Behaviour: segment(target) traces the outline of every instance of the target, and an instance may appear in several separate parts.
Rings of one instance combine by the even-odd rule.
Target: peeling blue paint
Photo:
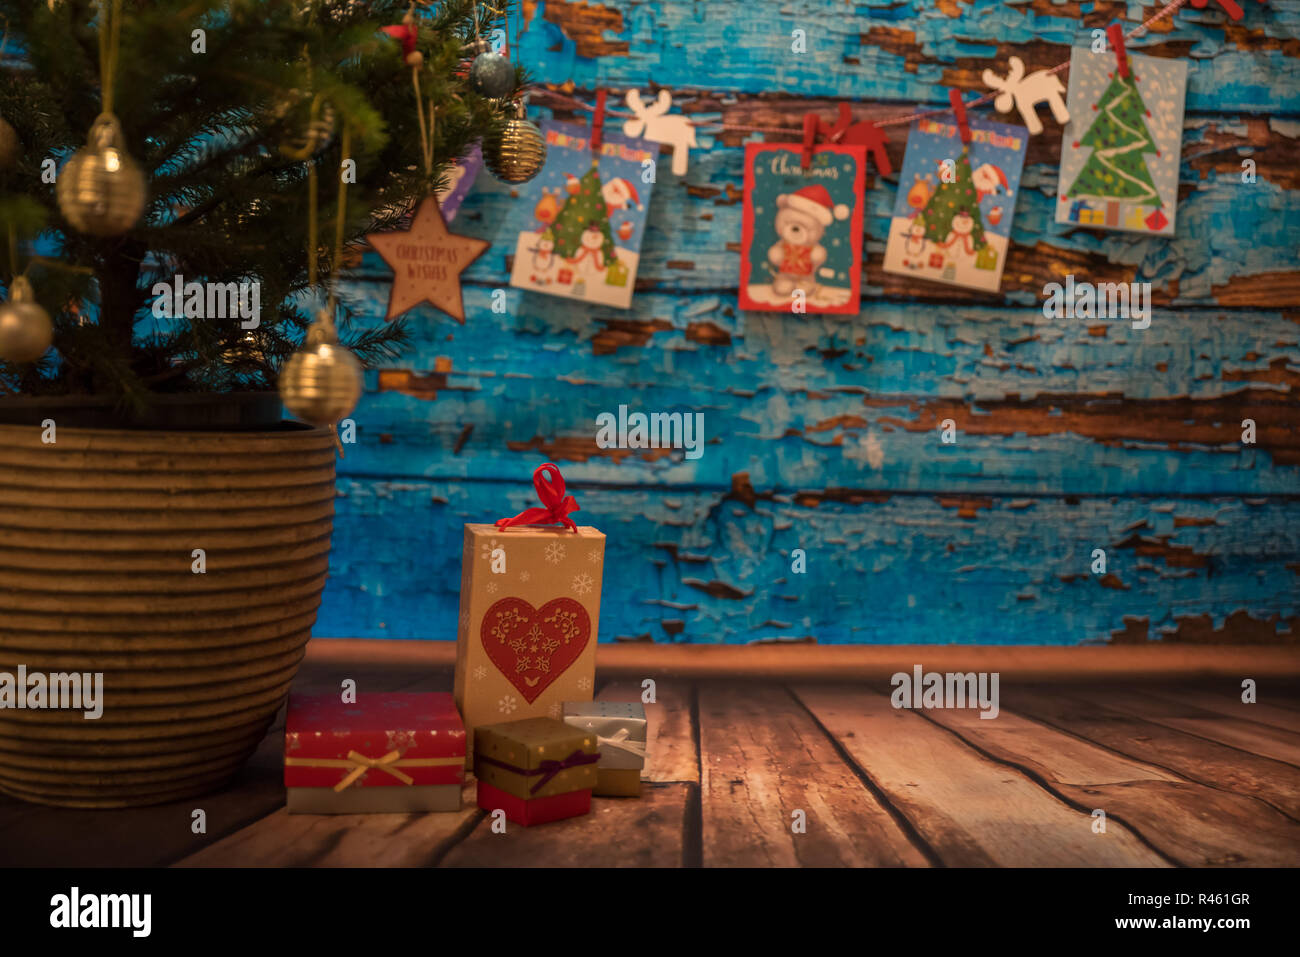
[[[412,348],[388,368],[426,375],[437,396],[384,389],[372,370],[340,475],[331,577],[316,629],[318,635],[451,639],[456,629],[462,524],[513,514],[532,502],[531,468],[548,456],[559,462],[583,508],[578,517],[608,535],[600,638],[712,643],[814,637],[818,642],[1064,644],[1104,641],[1137,618],[1155,640],[1200,615],[1217,627],[1243,611],[1282,638],[1299,612],[1300,465],[1274,462],[1277,449],[1294,459],[1300,357],[1300,313],[1282,292],[1268,308],[1228,308],[1219,303],[1250,301],[1252,276],[1296,273],[1300,192],[1266,174],[1251,185],[1195,162],[1196,148],[1237,136],[1236,158],[1257,155],[1244,114],[1265,114],[1274,137],[1297,138],[1300,64],[1282,50],[1238,49],[1215,11],[1180,10],[1173,28],[1134,45],[1190,43],[1192,62],[1177,231],[1172,240],[1064,229],[1053,222],[1056,168],[1040,162],[1025,170],[1012,241],[1047,262],[1104,262],[1175,297],[1140,331],[1123,321],[1045,319],[1038,290],[1008,275],[1001,304],[907,300],[866,285],[861,315],[846,318],[740,313],[735,305],[741,149],[705,144],[680,180],[660,161],[632,311],[607,310],[507,289],[507,312],[491,312],[491,294],[508,283],[506,240],[528,212],[485,173],[459,214],[454,229],[495,241],[467,273],[465,326],[423,307],[411,313]],[[944,101],[938,82],[956,60],[1038,40],[1064,47],[1086,35],[1064,8],[1055,16],[992,0],[962,1],[955,20],[926,0],[747,4],[741,21],[731,0],[607,0],[622,15],[628,56],[586,57],[538,5],[520,54],[537,80],[591,88],[655,84],[725,94],[771,93],[912,103]],[[704,412],[704,457],[599,454],[594,418],[623,404],[639,410]],[[344,290],[362,322],[382,322],[389,270],[369,255]],[[1300,0],[1246,5],[1245,29],[1281,41],[1300,37]],[[877,260],[896,185],[878,177],[867,199],[868,252]],[[869,46],[871,28],[914,31],[920,63]],[[939,442],[935,411],[956,407],[973,417],[953,446]],[[1254,447],[1240,444],[1242,417],[1280,424]],[[1116,407],[1121,418],[1094,435],[1080,434],[1093,411]],[[1031,436],[1013,412],[1038,396],[1044,404]],[[791,29],[806,29],[811,52],[800,60],[788,52]],[[1089,571],[1094,548],[1106,549],[1108,579]],[[789,553],[804,548],[808,574],[792,574]],[[1131,4],[1130,21],[1152,10]]]

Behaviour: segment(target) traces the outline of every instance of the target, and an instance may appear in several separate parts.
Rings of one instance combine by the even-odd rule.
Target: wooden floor
[[[648,707],[651,735],[644,793],[641,799],[595,799],[589,817],[493,835],[468,784],[462,812],[424,815],[290,816],[283,809],[281,722],[267,737],[240,781],[221,793],[179,804],[113,813],[51,809],[0,798],[0,863],[21,865],[338,866],[1130,866],[1300,866],[1300,687],[1293,679],[1261,680],[1261,704],[1242,705],[1232,679],[1153,683],[1003,684],[1001,715],[982,721],[974,711],[902,711],[891,708],[885,681],[850,684],[662,678],[657,681],[658,703]],[[359,690],[450,690],[451,672],[385,663],[344,666],[308,659],[294,689],[335,690],[343,676],[357,679]],[[619,679],[600,685],[598,698],[639,699],[640,682]],[[192,809],[206,811],[207,834],[191,833]],[[1093,831],[1094,809],[1105,811],[1105,834]],[[792,833],[795,811],[804,811],[806,833]]]

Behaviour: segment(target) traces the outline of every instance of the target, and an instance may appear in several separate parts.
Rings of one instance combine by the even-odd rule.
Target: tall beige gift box
[[[454,693],[467,733],[466,767],[473,766],[473,738],[475,727],[534,717],[562,718],[564,701],[592,701],[605,541],[605,535],[592,526],[576,526],[576,530],[555,526],[466,524],[462,562],[461,597]]]

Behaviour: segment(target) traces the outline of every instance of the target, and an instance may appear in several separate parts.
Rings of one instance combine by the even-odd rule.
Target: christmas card
[[[964,145],[954,120],[918,119],[909,136],[884,261],[884,271],[985,291],[997,291],[1005,263],[1015,203],[1028,141],[1026,128],[970,118],[971,143]]]
[[[743,309],[816,313],[858,313],[860,300],[866,146],[817,147],[806,170],[801,164],[801,148],[775,144],[751,144],[746,147],[739,306]]]
[[[1127,76],[1121,74],[1114,52],[1075,48],[1072,53],[1069,77],[1068,109],[1071,117],[1063,132],[1055,222],[1170,236],[1174,231],[1187,70],[1186,60],[1164,59],[1129,53]]]
[[[587,127],[574,124],[545,122],[541,125],[547,148],[546,164],[540,174],[519,190],[519,201],[532,220],[518,235],[511,278],[514,287],[621,308],[630,308],[652,184],[641,177],[647,159],[653,168],[659,146],[606,131],[598,154],[592,151]]]
[[[444,188],[435,194],[447,223],[452,223],[459,208],[483,167],[483,160],[480,148],[476,143],[465,155],[457,159],[448,173],[448,177]]]

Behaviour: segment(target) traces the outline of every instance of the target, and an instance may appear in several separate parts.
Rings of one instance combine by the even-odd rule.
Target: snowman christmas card
[[[1071,58],[1068,103],[1071,121],[1064,127],[1055,222],[1158,235],[1171,235],[1174,231],[1187,70],[1186,60],[1164,59],[1129,53],[1123,70],[1110,50],[1094,53],[1088,48],[1074,48]]]
[[[802,167],[800,148],[776,144],[750,144],[746,146],[739,306],[743,309],[816,313],[857,314],[860,302],[866,146],[818,146],[807,168]]]
[[[1028,131],[1022,127],[970,118],[971,143],[964,145],[954,121],[918,119],[909,136],[884,259],[884,271],[985,291],[997,291],[1006,260],[1013,213],[1027,147]]]
[[[652,168],[658,154],[657,145],[606,131],[599,152],[592,152],[588,128],[577,124],[544,122],[541,128],[547,144],[547,159],[542,172],[519,191],[520,202],[532,220],[518,235],[511,277],[513,287],[625,309],[630,308],[653,180],[645,182],[641,174],[648,159]]]

